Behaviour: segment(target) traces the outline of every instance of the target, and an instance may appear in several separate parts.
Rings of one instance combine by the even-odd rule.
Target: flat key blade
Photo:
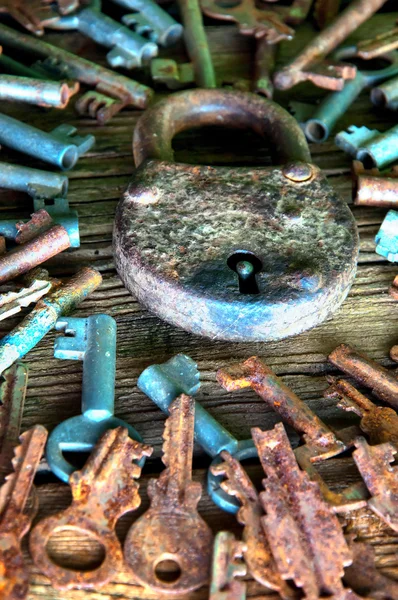
[[[12,469],[12,461],[14,454],[14,449],[19,443],[19,439],[20,429],[28,380],[28,368],[22,363],[16,363],[3,373],[3,382],[0,386],[0,400],[1,404],[0,409],[0,486],[4,483],[5,477]]]

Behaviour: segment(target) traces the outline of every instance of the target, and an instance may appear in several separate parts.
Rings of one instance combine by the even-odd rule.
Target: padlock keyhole
[[[256,279],[256,274],[262,270],[262,264],[259,258],[252,253],[247,251],[237,251],[230,256],[227,261],[228,267],[234,271],[238,276],[240,293],[245,294],[258,294],[259,291]]]

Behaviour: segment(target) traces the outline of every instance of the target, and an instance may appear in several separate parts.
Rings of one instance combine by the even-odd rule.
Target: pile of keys
[[[209,600],[245,600],[247,575],[285,600],[297,598],[344,600],[398,600],[398,583],[378,572],[372,548],[345,531],[342,516],[367,507],[386,526],[398,533],[398,468],[393,464],[398,447],[398,377],[349,345],[338,346],[328,361],[389,407],[377,405],[346,379],[330,376],[325,396],[343,410],[357,414],[359,424],[334,431],[257,356],[217,371],[217,381],[229,393],[250,387],[281,419],[269,432],[253,427],[250,439],[238,440],[196,400],[201,378],[195,362],[183,353],[144,370],[136,385],[167,415],[163,437],[163,472],[148,481],[149,508],[133,522],[122,545],[115,530],[119,517],[140,507],[140,475],[153,450],[132,425],[115,416],[116,322],[110,315],[69,316],[102,283],[101,273],[85,266],[66,282],[53,278],[42,265],[57,254],[80,245],[78,214],[69,207],[67,175],[1,162],[0,187],[28,193],[35,207],[30,221],[0,220],[0,321],[35,303],[35,307],[0,342],[0,507],[0,600],[22,600],[29,595],[29,574],[20,545],[29,532],[29,550],[36,568],[59,590],[97,590],[124,572],[154,594],[182,595],[209,585]],[[88,88],[74,104],[78,113],[104,124],[125,107],[147,109],[154,90],[112,69],[149,69],[154,85],[173,90],[199,86],[170,96],[145,112],[134,131],[133,150],[136,170],[116,213],[114,236],[115,262],[120,278],[141,303],[166,321],[200,335],[229,341],[275,341],[303,331],[327,319],[345,299],[355,276],[359,239],[352,214],[311,160],[308,144],[327,141],[338,121],[363,90],[369,90],[372,104],[395,112],[398,108],[398,27],[349,47],[342,45],[346,38],[385,4],[386,0],[315,0],[294,0],[288,5],[277,0],[176,0],[182,22],[153,0],[109,0],[127,13],[118,22],[103,11],[100,0],[0,0],[0,9],[30,33],[0,24],[0,43],[12,56],[0,52],[0,99],[63,110],[84,84]],[[20,435],[29,368],[21,361],[53,328],[56,332],[54,358],[83,361],[81,414],[58,424],[50,434],[39,424]],[[336,135],[335,144],[353,158],[354,204],[391,208],[398,206],[398,125],[384,133],[354,125]],[[231,169],[173,163],[172,138],[178,131],[221,122],[227,126],[251,129],[275,146],[275,166]],[[79,136],[75,128],[63,122],[49,133],[0,113],[0,144],[42,160],[66,173],[95,145],[94,136]],[[256,39],[252,81],[224,77],[214,67],[202,17],[236,23],[241,34]],[[68,569],[55,562],[48,551],[52,535],[70,529],[101,543],[105,559],[93,569]],[[203,486],[192,475],[194,440],[212,459],[207,475],[207,493],[220,509],[235,515],[242,528],[241,539],[227,531],[213,532],[197,509]],[[44,455],[52,473],[71,488],[70,507],[35,522],[38,506],[33,480]],[[107,69],[39,38],[48,30],[75,30],[107,48]],[[278,44],[295,36],[295,30],[311,13],[321,31],[289,64],[276,68]],[[344,456],[358,468],[358,481],[337,491],[329,488],[317,468],[327,460]],[[331,92],[315,107],[291,101],[290,114],[272,100],[274,95],[305,81]],[[390,209],[376,237],[376,253],[398,263],[398,212]],[[159,47],[166,50],[183,38],[191,62],[185,63],[158,57]],[[263,471],[262,488],[259,492],[242,464],[245,459],[257,460]],[[91,454],[79,471],[63,453],[68,450]],[[388,63],[381,69],[360,69],[354,63],[379,58]],[[398,275],[391,285],[390,296],[398,300]],[[398,363],[398,347],[393,347],[390,358]]]
[[[0,532],[1,598],[27,598],[30,577],[22,556],[21,539],[30,529],[29,546],[34,565],[49,578],[55,589],[98,589],[126,570],[135,582],[160,594],[184,594],[209,584],[209,600],[245,600],[246,592],[245,574],[284,598],[342,598],[350,600],[365,598],[397,599],[398,584],[376,570],[373,549],[346,532],[337,516],[367,507],[388,526],[398,532],[398,468],[391,466],[397,451],[398,417],[395,409],[377,406],[346,380],[330,377],[326,397],[339,400],[337,406],[360,416],[360,424],[336,432],[329,427],[257,356],[217,372],[217,381],[228,391],[251,387],[283,420],[268,432],[254,427],[249,440],[237,440],[194,399],[201,383],[195,361],[180,353],[165,363],[148,367],[139,377],[137,386],[167,414],[163,437],[163,472],[148,481],[149,508],[132,523],[122,547],[115,530],[118,518],[140,506],[139,479],[145,459],[151,455],[152,447],[145,445],[133,427],[114,417],[110,399],[101,397],[114,388],[116,325],[108,315],[93,315],[85,319],[58,320],[57,329],[69,335],[56,338],[55,356],[83,358],[83,415],[69,419],[54,429],[47,441],[47,431],[39,424],[18,437],[27,383],[27,367],[18,362],[5,371],[1,392],[0,465],[3,482],[0,492]],[[330,354],[330,362],[397,409],[398,405],[398,379],[390,372],[344,343]],[[203,485],[192,479],[193,439],[213,458],[208,474],[208,493],[219,507],[234,514],[243,528],[241,541],[228,531],[213,532],[197,510]],[[105,552],[102,564],[90,570],[69,569],[53,561],[47,545],[55,533],[70,529],[99,542]],[[32,499],[34,477],[44,450],[50,468],[71,486],[71,506],[39,521],[31,528],[38,506]],[[363,480],[337,493],[330,490],[315,467],[323,461],[349,451]],[[258,458],[264,472],[263,490],[258,492],[241,461],[247,457]],[[77,471],[61,454],[66,447],[83,452],[93,449],[84,467]],[[283,423],[295,429],[301,441],[290,441]],[[398,359],[397,347],[392,348],[391,357]]]

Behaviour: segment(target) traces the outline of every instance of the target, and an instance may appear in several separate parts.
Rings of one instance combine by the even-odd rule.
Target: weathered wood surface
[[[337,425],[356,421],[336,408],[335,403],[322,397],[326,384],[325,375],[334,371],[326,359],[328,353],[341,342],[347,342],[360,348],[387,367],[394,367],[387,353],[397,339],[398,305],[388,296],[387,289],[397,270],[374,253],[374,236],[386,211],[368,208],[353,208],[361,236],[361,250],[357,277],[347,300],[333,318],[308,333],[277,343],[237,344],[201,339],[165,324],[144,310],[124,288],[114,270],[112,255],[112,224],[116,204],[133,170],[131,147],[132,132],[140,112],[124,111],[101,128],[93,120],[77,118],[71,107],[64,111],[49,111],[6,104],[1,109],[48,131],[61,122],[77,124],[81,133],[93,133],[97,140],[96,146],[70,173],[70,202],[80,213],[82,246],[54,259],[50,263],[53,274],[67,276],[83,264],[94,264],[104,275],[104,284],[75,312],[76,316],[85,316],[95,312],[105,312],[115,317],[118,325],[118,349],[115,414],[133,424],[155,450],[153,458],[147,461],[141,485],[143,500],[140,510],[121,519],[118,530],[123,540],[128,527],[147,505],[146,484],[151,473],[158,473],[162,466],[159,459],[164,416],[136,387],[138,374],[149,364],[163,361],[178,352],[186,352],[198,362],[202,383],[198,398],[209,411],[238,437],[249,437],[252,425],[268,429],[279,420],[249,389],[230,395],[217,386],[215,375],[217,368],[255,354],[260,355],[325,421]],[[23,430],[39,422],[50,430],[59,422],[80,412],[81,364],[71,361],[60,361],[52,358],[54,334],[50,333],[26,358],[30,369],[29,385],[23,421]],[[176,140],[177,159],[191,162],[206,161],[261,164],[267,157],[267,150],[253,137],[229,132],[215,143],[211,132],[191,132]],[[46,577],[38,573],[26,553],[32,576],[30,600],[89,600],[159,598],[134,583],[130,575],[123,573],[113,582],[100,590],[59,592],[53,589]],[[376,547],[378,564],[384,572],[398,578],[398,535],[384,525],[368,509],[351,514],[347,526]],[[209,36],[217,67],[248,78],[253,42],[237,34],[234,27],[209,27]],[[311,148],[314,162],[324,170],[333,186],[351,203],[350,160],[329,141]],[[69,489],[49,474],[44,461],[38,483],[40,518],[67,506],[70,499]],[[362,124],[387,130],[397,115],[372,108],[366,91],[339,123],[338,130],[350,124]],[[70,566],[96,556],[96,549],[70,532],[52,542],[51,551]],[[334,459],[322,467],[326,480],[337,489],[359,478],[350,459]],[[0,191],[0,208],[2,217],[29,215],[31,200],[23,194]],[[216,532],[220,527],[240,531],[235,519],[217,509],[204,492],[199,508]],[[105,64],[103,50],[75,35],[52,34],[49,38]],[[391,27],[397,15],[388,19],[377,17],[356,32],[354,38],[376,33]],[[284,61],[296,53],[308,37],[311,29],[306,25],[293,42],[282,46],[279,60]],[[195,447],[194,477],[203,481],[209,459]],[[2,159],[43,168],[48,166],[2,148]],[[311,100],[318,94],[314,87],[306,86],[292,90],[290,98]],[[268,592],[255,582],[249,582],[248,598],[269,598]],[[19,316],[0,323],[0,334],[4,334],[19,320]],[[203,589],[184,597],[193,600],[207,599],[207,590]],[[259,484],[261,479],[259,468],[255,466],[250,468]],[[279,98],[286,105],[290,94],[285,94]]]

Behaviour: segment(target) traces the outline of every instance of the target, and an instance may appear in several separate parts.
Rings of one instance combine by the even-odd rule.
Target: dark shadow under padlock
[[[267,341],[281,339],[301,332],[322,322],[339,307],[347,295],[355,275],[358,251],[358,235],[354,219],[347,205],[331,188],[319,168],[312,164],[307,142],[295,119],[277,104],[252,94],[219,90],[191,90],[172,95],[149,110],[140,118],[134,133],[133,150],[137,169],[117,209],[114,231],[114,251],[117,270],[125,285],[144,306],[166,321],[189,331],[219,340],[247,341]],[[179,132],[208,124],[252,130],[269,142],[276,166],[262,167],[197,166],[173,162],[172,138]]]

